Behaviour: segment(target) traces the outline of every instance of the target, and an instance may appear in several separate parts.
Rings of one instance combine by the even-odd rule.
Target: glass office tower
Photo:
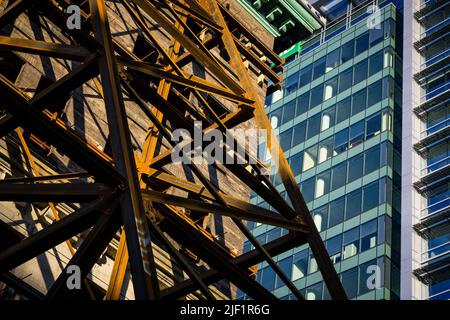
[[[394,4],[389,1],[379,1],[380,8],[378,21],[367,23],[373,17],[364,5],[357,8],[343,18],[329,25],[328,29],[302,43],[302,54],[285,66],[283,88],[266,97],[266,110],[273,126],[279,135],[280,142],[293,171],[349,298],[356,299],[398,299],[400,295],[400,237],[401,187],[402,109],[402,86],[401,33],[402,17]],[[276,261],[307,299],[329,299],[329,294],[307,246],[302,246],[276,257]],[[294,299],[289,290],[265,262],[258,266],[257,280],[278,297],[285,299]],[[252,232],[262,244],[282,235],[286,230],[265,225],[251,224]],[[276,174],[272,179],[281,194],[286,194],[279,178]],[[255,204],[265,207],[270,207],[259,197],[254,195],[251,200]],[[252,250],[251,245],[246,241],[244,251]],[[240,298],[246,299],[245,295],[240,292]]]
[[[417,299],[446,300],[450,299],[450,270],[449,177],[450,159],[449,134],[450,130],[449,81],[450,42],[449,23],[450,1],[434,0],[421,1],[415,0],[405,2],[404,11],[404,81],[403,85],[404,93],[403,113],[402,162],[403,173],[402,180],[402,269],[401,278],[402,286],[401,295],[402,299]]]

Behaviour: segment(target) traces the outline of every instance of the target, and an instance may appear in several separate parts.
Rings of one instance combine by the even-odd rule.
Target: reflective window
[[[371,84],[368,88],[368,100],[367,107],[369,107],[378,102],[382,100],[382,84],[381,80]]]
[[[321,85],[314,87],[311,91],[311,100],[310,109],[322,103],[323,101],[323,85]]]
[[[328,216],[328,205],[326,205],[321,207],[314,210],[312,214],[313,214],[313,219],[318,230],[320,232],[326,229],[327,228]]]
[[[320,133],[321,115],[319,114],[316,115],[308,119],[307,138],[308,139]]]
[[[322,196],[330,191],[331,173],[329,170],[324,172],[317,175],[317,178],[315,190],[315,198],[321,197]]]
[[[312,74],[312,66],[310,65],[300,71],[300,86],[298,87],[302,87],[309,84],[311,82]]]
[[[344,272],[341,274],[341,278],[342,284],[349,299],[355,298],[357,296],[358,286],[358,270],[357,268],[353,268]]]
[[[294,175],[295,176],[299,175],[302,171],[303,157],[303,153],[300,153],[290,158],[289,163]]]
[[[321,129],[321,131],[323,131],[335,125],[335,109],[333,106],[332,108],[328,108],[328,109],[322,112]]]
[[[281,228],[277,227],[267,232],[267,243],[268,243],[277,239],[281,236]]]
[[[329,228],[330,228],[344,221],[344,217],[345,201],[344,197],[343,197],[330,202],[329,221]]]
[[[361,225],[361,251],[364,251],[374,247],[377,245],[377,219],[375,219]]]
[[[287,95],[297,90],[298,84],[298,73],[295,73],[295,74],[288,76],[285,81],[285,95]]]
[[[332,70],[338,66],[339,64],[340,53],[340,49],[339,48],[327,54],[326,68],[326,72],[328,72]]]
[[[314,167],[317,163],[318,151],[318,147],[316,146],[312,146],[304,151],[304,158],[303,167],[303,171],[306,171]]]
[[[279,267],[288,278],[289,279],[291,279],[292,265],[293,261],[293,257],[288,257],[278,262],[278,265]],[[286,284],[277,276],[275,288],[278,288]]]
[[[355,43],[355,56],[356,56],[365,51],[368,50],[369,46],[369,36],[368,32],[365,33],[356,38]]]
[[[371,260],[373,261],[370,261],[360,265],[359,268],[360,279],[359,284],[359,295],[362,295],[374,289],[370,288],[369,289],[368,283],[374,283],[374,281],[373,277],[374,271],[373,267],[377,265],[376,260]],[[382,273],[381,276],[382,278]]]
[[[370,48],[371,47],[372,47],[379,43],[383,40],[383,27],[381,26],[373,28],[372,27],[369,31]]]
[[[356,84],[366,79],[367,78],[368,66],[368,61],[369,60],[365,59],[354,66],[354,75],[353,84]]]
[[[332,168],[332,190],[335,190],[345,185],[346,181],[347,169],[347,164],[348,163],[344,162]]]
[[[364,89],[357,92],[352,95],[352,110],[351,114],[352,116],[356,114],[365,110],[366,106],[366,90]]]
[[[298,116],[308,111],[309,105],[309,103],[310,91],[307,92],[301,95],[297,98],[297,103],[296,116]]]
[[[357,227],[345,232],[343,235],[343,254],[342,258],[347,259],[357,254],[358,254],[359,244],[359,227]]]
[[[307,274],[308,270],[308,261],[309,251],[310,250],[306,249],[295,254],[293,258],[292,275],[292,281],[302,278]]]
[[[362,177],[363,173],[363,156],[364,155],[360,154],[349,159],[348,164],[348,179],[347,183],[349,183],[353,181]]]
[[[294,126],[293,131],[294,129],[294,137],[293,144],[296,145],[304,142],[305,141],[306,133],[306,121],[304,121]]]
[[[324,75],[326,66],[326,57],[324,57],[314,62],[313,67],[313,80],[323,75]]]
[[[310,178],[302,183],[301,186],[301,191],[304,198],[305,202],[309,202],[313,200],[314,199],[315,187],[315,178]]]
[[[348,149],[348,129],[345,129],[335,134],[334,150],[336,154],[336,155],[341,153]]]
[[[338,102],[336,105],[336,124],[341,122],[342,121],[347,119],[350,117],[351,107],[351,102],[350,98],[347,98],[343,100]]]
[[[381,51],[369,57],[369,76],[371,76],[380,71],[383,69],[383,52]]]
[[[323,286],[321,281],[320,283],[318,283],[306,288],[306,294],[305,296],[306,300],[321,300],[322,298],[322,288]]]
[[[364,138],[364,130],[365,124],[363,120],[353,124],[350,128],[350,141],[349,146],[350,148],[355,146],[363,142]]]
[[[337,263],[341,261],[342,238],[342,234],[339,235],[334,237],[326,241],[326,247],[329,255],[333,263]]]
[[[321,163],[331,158],[333,153],[333,137],[331,137],[327,139],[322,141],[319,143],[318,158],[318,163]]]
[[[362,196],[362,192],[361,189],[359,189],[352,192],[347,195],[346,211],[345,220],[350,219],[356,216],[361,213]]]
[[[275,273],[271,267],[267,267],[262,270],[261,283],[263,287],[270,291],[274,290],[275,284],[275,278],[276,274]]]
[[[363,211],[367,211],[378,206],[379,200],[379,192],[378,181],[377,181],[368,185],[363,188]]]
[[[352,84],[353,70],[354,69],[350,68],[346,70],[339,74],[339,93],[340,93],[346,90],[351,87]]]
[[[365,173],[363,174],[368,174],[380,168],[380,146],[378,145],[370,149],[365,152]]]
[[[333,78],[325,82],[324,93],[324,101],[333,97],[337,94],[338,84],[338,78],[336,77]]]
[[[292,142],[292,129],[288,129],[290,130],[285,131],[279,135],[280,142],[281,148],[285,151],[291,148]]]
[[[281,108],[274,111],[270,114],[270,121],[273,128],[274,129],[276,129],[281,125],[282,113],[283,110]]]
[[[379,134],[381,131],[381,114],[379,113],[368,119],[367,120],[366,139],[368,139]]]
[[[354,54],[354,41],[352,40],[342,45],[341,50],[341,62],[343,63],[353,58]]]
[[[283,124],[293,119],[295,115],[296,100],[292,100],[284,105],[283,108],[283,113],[282,124]]]

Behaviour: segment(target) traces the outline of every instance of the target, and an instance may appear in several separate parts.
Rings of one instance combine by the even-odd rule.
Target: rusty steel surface
[[[0,280],[24,296],[33,299],[98,299],[115,300],[127,298],[125,283],[132,275],[132,298],[142,300],[175,299],[186,297],[210,300],[227,297],[218,293],[217,282],[227,281],[254,299],[275,300],[275,296],[255,280],[256,264],[266,261],[299,301],[304,297],[274,260],[274,256],[308,242],[332,299],[347,298],[264,109],[259,86],[280,86],[281,60],[217,0],[122,0],[111,2],[100,0],[79,1],[59,0],[9,0],[0,7],[0,135],[4,141],[17,145],[17,153],[2,151],[0,159],[12,167],[25,162],[19,170],[10,170],[0,182],[0,203],[27,203],[51,212],[50,223],[42,224],[44,213],[25,234],[20,234],[0,215],[0,231],[7,241],[0,243]],[[171,138],[176,128],[194,134],[197,123],[202,125],[202,134],[215,129],[226,139],[229,130],[251,122],[255,129],[266,130],[266,144],[290,201],[284,199],[264,173],[267,165],[256,159],[249,146],[242,147],[245,162],[201,164],[193,162],[182,165],[173,163],[171,156],[176,147]],[[67,257],[60,261],[60,273],[48,283],[46,290],[14,275],[14,269],[50,250],[59,252],[61,243],[66,243]],[[12,72],[15,61],[28,58],[47,63],[42,75],[57,64],[63,72],[46,85],[30,90]],[[243,254],[220,239],[206,224],[215,217],[228,218],[235,231],[252,244],[254,249]],[[261,245],[245,225],[247,220],[288,229],[287,235]],[[81,99],[81,111],[92,116],[94,124],[71,124],[66,111],[69,102]],[[167,257],[185,274],[180,281],[167,282],[168,271],[156,261],[156,255]],[[83,282],[82,290],[69,290],[65,285],[71,265],[79,266]],[[96,282],[94,269],[106,254],[112,258],[103,287]],[[249,203],[249,195],[240,195],[236,183],[264,199],[272,208],[266,209]],[[80,10],[80,28],[68,28],[66,8],[72,5]],[[21,37],[11,31],[26,24],[29,17],[33,36]],[[212,168],[232,183],[226,191],[211,174]],[[130,41],[124,41],[115,26],[119,23],[126,29],[132,29]],[[240,137],[225,140],[220,151],[241,144]],[[137,120],[129,121],[132,110],[138,114]],[[104,138],[104,145],[99,146],[95,135]],[[102,121],[93,116],[97,112]]]

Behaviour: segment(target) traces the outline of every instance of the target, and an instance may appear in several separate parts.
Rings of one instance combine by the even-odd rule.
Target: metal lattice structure
[[[0,16],[0,29],[14,21],[20,14],[36,14],[64,34],[69,41],[63,42],[57,39],[53,42],[0,36],[0,49],[26,53],[63,61],[79,61],[68,73],[30,98],[5,75],[0,74],[0,104],[4,111],[0,124],[1,137],[16,131],[32,170],[32,176],[6,178],[0,182],[0,200],[47,203],[54,214],[54,223],[25,237],[3,222],[0,226],[3,240],[0,244],[0,280],[32,299],[77,298],[78,290],[69,290],[65,284],[70,273],[64,272],[72,265],[79,266],[87,288],[92,285],[86,277],[115,235],[120,231],[120,240],[108,289],[104,294],[105,299],[118,299],[126,268],[130,266],[136,299],[177,299],[199,290],[205,299],[215,299],[208,286],[222,279],[228,280],[254,299],[272,300],[276,297],[254,279],[252,267],[265,260],[299,300],[304,298],[271,257],[308,242],[332,298],[344,300],[346,296],[289,166],[267,117],[257,92],[257,84],[250,78],[248,62],[276,86],[281,80],[277,74],[281,64],[277,56],[247,30],[215,0],[118,0],[138,27],[150,51],[146,58],[140,57],[123,46],[111,35],[107,7],[103,0],[76,1],[60,0],[17,0],[10,2]],[[290,201],[286,202],[264,173],[261,163],[220,164],[221,168],[238,179],[268,202],[273,209],[269,210],[245,202],[223,193],[194,162],[188,165],[199,182],[190,182],[171,173],[165,166],[170,164],[173,145],[170,138],[174,128],[194,129],[193,120],[201,121],[205,132],[213,128],[223,132],[253,118],[258,128],[268,130],[267,146],[273,157],[280,158],[277,169]],[[103,98],[108,125],[108,147],[100,151],[60,119],[60,102],[74,90],[88,83],[94,83]],[[68,245],[73,256],[45,295],[10,273],[12,269],[64,242]],[[230,217],[255,250],[235,256],[188,214],[188,210]],[[55,175],[41,175],[33,160],[33,153],[27,145],[31,138],[55,148],[84,170],[80,172],[61,172]],[[160,291],[151,243],[157,240],[190,278]],[[138,158],[134,153],[124,99],[137,105],[148,118],[150,128]],[[241,220],[249,220],[290,229],[288,234],[264,245],[259,244]],[[63,10],[73,3],[81,7],[82,29],[69,29],[66,25],[67,15]],[[188,73],[185,65],[195,60],[218,79],[216,83]],[[178,249],[179,244],[187,248],[211,268],[199,273]],[[170,36],[171,45],[167,48],[160,43],[149,24],[150,20]],[[65,217],[59,218],[55,203],[73,203],[77,209]],[[69,239],[87,231],[86,237],[75,251]],[[221,104],[221,98],[237,106],[233,112]],[[175,189],[186,191],[190,196],[183,197],[168,192]],[[251,49],[253,45],[266,58],[260,59]],[[195,96],[199,104],[190,103],[189,95]]]

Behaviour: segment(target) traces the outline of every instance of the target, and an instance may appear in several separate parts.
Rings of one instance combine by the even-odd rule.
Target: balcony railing
[[[450,253],[450,241],[447,242],[428,250],[422,254],[422,263],[427,263],[434,259],[441,257],[449,253]]]
[[[450,20],[450,18],[446,18],[446,19],[427,29],[423,32],[421,33],[420,38],[422,38],[430,35],[446,26]]]
[[[444,167],[450,164],[450,157],[447,157],[422,169],[421,172],[422,177],[426,175]]]
[[[427,217],[438,213],[449,208],[450,204],[450,197],[446,197],[448,198],[442,200],[427,207],[421,210],[421,219],[423,219]]]
[[[443,119],[443,120],[437,123],[432,125],[433,126],[428,127],[423,131],[422,131],[420,135],[422,139],[440,130],[449,126],[450,124],[450,118],[446,118],[448,119]]]
[[[450,289],[448,289],[438,293],[431,296],[429,296],[428,300],[449,300],[450,298]]]
[[[437,88],[427,93],[421,97],[421,103],[425,102],[427,100],[431,99],[436,96],[444,92],[450,88],[450,83],[448,82],[445,83]]]
[[[424,69],[443,60],[448,57],[450,53],[450,49],[446,49],[446,50],[428,59],[421,65],[421,69]]]

